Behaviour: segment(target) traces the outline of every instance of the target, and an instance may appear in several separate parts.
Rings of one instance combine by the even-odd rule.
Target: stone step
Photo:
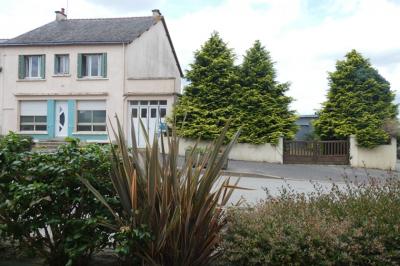
[[[53,152],[57,150],[59,146],[68,144],[67,142],[60,140],[43,140],[36,142],[33,148],[34,151]]]

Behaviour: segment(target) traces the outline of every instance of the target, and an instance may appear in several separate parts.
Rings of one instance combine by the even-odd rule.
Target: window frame
[[[106,119],[107,115],[107,111],[105,109],[81,110],[77,109],[76,116],[77,116],[76,123],[76,130],[77,132],[94,133],[105,133],[107,130],[107,123]],[[79,122],[79,112],[89,112],[91,113],[90,118],[91,116],[91,122]],[[94,122],[94,112],[96,112],[97,111],[101,111],[105,113],[104,120],[104,122]],[[79,126],[90,126],[91,130],[79,130]],[[94,130],[95,125],[96,126],[104,126],[105,128],[106,129],[101,131],[99,130]]]
[[[25,71],[24,75],[26,79],[42,79],[42,64],[43,56],[41,55],[24,55],[24,59]],[[37,76],[32,76],[33,57],[37,57],[38,58],[37,65]]]
[[[103,67],[102,63],[103,59],[102,60],[103,54],[101,53],[92,53],[88,54],[82,54],[82,77],[85,78],[99,78],[103,77],[102,72],[103,74]],[[98,63],[97,75],[92,75],[92,69],[93,61],[94,56],[97,56],[97,65]],[[85,64],[84,62],[85,60]]]
[[[31,101],[20,101],[19,104],[19,113],[18,120],[19,132],[24,133],[34,132],[35,133],[47,133],[48,131],[48,116],[47,112],[46,115],[40,114],[22,114],[22,104]],[[25,122],[21,122],[23,117],[32,117],[32,121]],[[33,129],[27,129],[29,130],[22,129],[22,126],[33,126]],[[45,118],[45,122],[39,121],[37,121],[39,117]],[[45,129],[41,130],[36,129],[39,126],[45,126]],[[40,101],[43,105],[44,103],[46,110],[47,108],[47,103],[44,101]]]
[[[19,131],[22,132],[47,132],[47,127],[48,127],[47,122],[47,116],[37,115],[20,115]],[[33,122],[22,122],[22,117],[33,117]],[[46,121],[44,122],[39,122],[35,119],[39,117],[44,117]],[[33,129],[29,130],[26,130],[22,129],[22,126],[33,126]],[[39,130],[38,131],[37,126],[45,126],[46,128],[43,130]]]
[[[69,75],[70,73],[70,59],[69,54],[55,54],[54,59],[54,75],[62,76],[65,75]],[[60,65],[58,65],[59,59],[62,59],[60,58],[64,58],[64,60],[60,61]],[[63,72],[59,70],[61,70],[61,65],[64,69],[63,70]],[[60,67],[60,69],[57,68]]]

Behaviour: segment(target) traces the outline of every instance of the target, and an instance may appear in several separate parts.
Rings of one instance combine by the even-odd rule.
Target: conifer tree
[[[256,144],[269,143],[277,143],[280,136],[289,138],[293,137],[296,131],[296,127],[294,123],[296,119],[294,112],[289,110],[289,105],[292,99],[284,94],[289,88],[289,83],[279,83],[276,79],[276,71],[274,68],[274,64],[268,51],[267,52],[259,41],[255,41],[254,45],[246,52],[243,62],[239,69],[239,73],[241,89],[235,102],[238,118],[237,124],[242,126],[242,132],[239,141],[243,142]]]
[[[186,87],[184,93],[179,100],[174,110],[174,114],[179,127],[186,116],[185,125],[177,132],[182,136],[190,138],[196,138],[200,137],[206,140],[211,140],[218,136],[227,120],[234,115],[232,104],[234,100],[235,91],[238,89],[237,72],[234,62],[235,57],[232,51],[221,38],[218,33],[214,32],[208,40],[203,45],[200,50],[196,51],[194,60],[186,74],[186,77],[190,83]],[[236,129],[232,127],[228,136],[231,136]]]
[[[396,118],[397,112],[397,106],[393,103],[395,95],[390,89],[390,84],[371,65],[369,61],[356,51],[354,49],[346,55],[344,60],[337,61],[335,71],[330,73],[328,78],[330,88],[327,97],[327,99],[319,113],[319,117],[315,122],[315,129],[317,134],[323,139],[345,139],[352,134],[356,135],[357,140],[359,145],[363,147],[372,148],[378,145],[386,143],[389,139],[389,133],[384,130],[385,123]]]

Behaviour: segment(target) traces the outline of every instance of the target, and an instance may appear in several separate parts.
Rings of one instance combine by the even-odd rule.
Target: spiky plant
[[[225,148],[222,156],[218,156],[229,126],[229,121],[218,138],[210,145],[201,160],[195,160],[192,153],[181,168],[178,164],[179,138],[176,133],[175,125],[167,136],[159,139],[155,137],[153,143],[149,144],[149,138],[141,124],[147,143],[144,151],[137,148],[134,128],[131,132],[132,148],[128,147],[120,121],[116,118],[116,128],[112,128],[117,145],[113,146],[111,153],[112,166],[111,177],[115,189],[118,195],[123,212],[119,212],[110,207],[101,195],[86,181],[82,179],[85,184],[104,205],[108,208],[115,218],[114,224],[105,224],[119,234],[125,236],[124,242],[129,244],[126,259],[139,258],[144,265],[209,265],[219,254],[217,248],[220,242],[220,233],[225,225],[224,207],[227,203],[238,181],[231,185],[228,178],[219,183],[221,168],[232,146],[240,135],[238,131],[232,140]],[[143,228],[149,231],[150,237],[140,233]]]

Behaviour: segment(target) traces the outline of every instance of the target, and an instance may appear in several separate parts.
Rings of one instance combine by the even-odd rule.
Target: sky
[[[193,60],[193,54],[210,36],[213,31],[218,31],[223,39],[236,54],[236,63],[240,63],[246,50],[251,47],[255,40],[260,40],[276,62],[277,78],[280,82],[290,82],[291,86],[287,94],[295,99],[291,106],[299,114],[312,114],[320,108],[325,99],[328,88],[328,72],[334,71],[336,61],[343,59],[344,55],[354,48],[370,60],[373,65],[391,84],[393,90],[400,96],[400,0],[111,0],[0,0],[0,38],[11,38],[38,27],[55,19],[54,11],[64,7],[69,18],[85,18],[139,16],[151,15],[151,10],[157,8],[164,14],[182,68],[186,71]]]

